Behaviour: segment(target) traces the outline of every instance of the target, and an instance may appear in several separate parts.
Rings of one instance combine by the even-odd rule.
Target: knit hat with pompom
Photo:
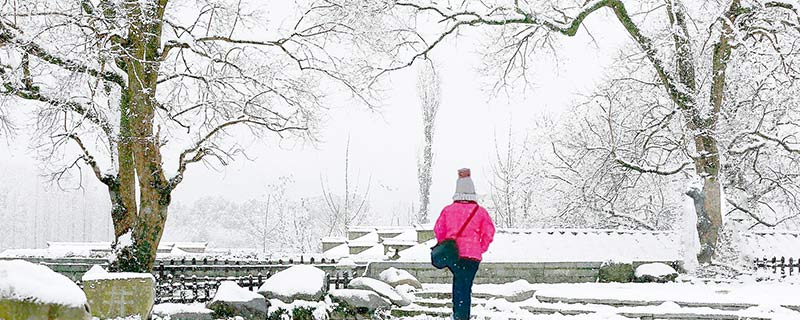
[[[456,190],[452,200],[459,201],[477,201],[477,198],[474,185],[471,177],[471,173],[469,168],[463,168],[458,170],[458,179],[456,183]]]

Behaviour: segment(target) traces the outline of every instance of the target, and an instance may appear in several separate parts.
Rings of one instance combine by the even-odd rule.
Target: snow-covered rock
[[[415,301],[417,296],[413,293],[417,291],[417,289],[410,285],[405,284],[401,284],[396,287],[395,288],[399,294],[409,301]]]
[[[178,303],[165,303],[161,304],[158,304],[153,307],[153,316],[154,320],[160,319],[179,320],[212,320],[212,310],[206,308],[205,304],[201,303],[182,304]]]
[[[390,267],[379,274],[380,280],[388,284],[393,287],[396,287],[400,285],[409,285],[417,289],[422,289],[422,284],[412,275],[408,271],[394,268],[395,267]]]
[[[370,290],[389,300],[394,304],[398,306],[408,306],[412,302],[400,294],[391,286],[379,280],[363,277],[359,277],[351,280],[348,285],[348,288],[357,289]]]
[[[214,311],[214,316],[225,318],[238,316],[247,319],[263,319],[267,317],[268,309],[268,304],[265,297],[259,294],[240,287],[235,282],[229,281],[223,281],[220,285],[213,299],[207,305],[208,308]]]
[[[278,299],[284,302],[290,303],[295,300],[300,300],[317,301],[321,299],[324,293],[325,279],[325,272],[318,268],[307,265],[296,265],[277,273],[265,281],[263,285],[259,288],[258,293],[264,296],[268,299]]]
[[[391,307],[391,302],[374,292],[369,290],[351,289],[334,289],[329,292],[329,294],[336,302],[343,302],[352,307],[358,309],[360,308],[365,309],[369,312],[373,312],[378,309]]]
[[[79,287],[68,278],[55,272],[44,266],[20,260],[12,260],[10,261],[0,261],[0,319],[48,319],[54,317],[60,319],[79,319],[83,320],[92,319],[86,297]]]
[[[677,278],[678,274],[676,270],[670,266],[663,263],[646,263],[648,264],[643,264],[637,267],[635,271],[635,280],[638,282],[672,282]]]
[[[91,307],[92,316],[104,319],[119,318],[138,315],[147,319],[151,314],[155,299],[155,279],[150,273],[133,273],[129,272],[113,273],[106,272],[101,266],[95,265],[83,275],[82,279],[86,296]]]

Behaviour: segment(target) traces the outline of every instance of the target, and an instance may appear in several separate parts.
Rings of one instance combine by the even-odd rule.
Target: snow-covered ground
[[[481,297],[473,299],[473,314],[483,319],[628,319],[648,315],[668,315],[682,319],[708,318],[719,319],[736,319],[740,317],[751,319],[800,319],[800,285],[793,283],[770,282],[726,283],[624,283],[546,284],[530,284],[520,281],[502,285],[475,285],[474,294]],[[439,319],[435,316],[450,314],[449,299],[434,293],[450,293],[450,286],[445,284],[426,284],[419,296],[426,296],[402,311],[415,316],[404,319]],[[535,297],[519,302],[513,303],[495,297],[509,296],[527,290],[535,290]]]

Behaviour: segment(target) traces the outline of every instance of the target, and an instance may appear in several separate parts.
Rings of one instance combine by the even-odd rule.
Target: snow
[[[379,273],[380,280],[389,283],[396,283],[400,282],[404,280],[411,280],[416,281],[416,278],[407,271],[402,269],[398,269],[391,267]]]
[[[262,299],[264,297],[259,294],[240,287],[235,282],[231,281],[223,281],[218,288],[211,302],[217,301],[236,302],[248,302],[252,300],[258,299]]]
[[[363,262],[368,261],[376,261],[384,259],[384,244],[376,244],[368,249],[355,255],[350,255],[355,261],[359,261]]]
[[[33,257],[50,258],[86,257],[103,256],[107,255],[111,250],[111,242],[47,242],[47,248],[39,249],[9,249],[0,253],[0,257],[9,258]]]
[[[796,231],[773,231],[765,232],[761,232],[742,232],[742,239],[743,244],[742,249],[742,254],[749,260],[758,258],[787,257],[800,257],[800,232]]]
[[[128,232],[118,237],[117,243],[117,247],[119,248],[123,248],[128,247],[133,245],[132,235],[132,231],[128,231]]]
[[[280,309],[290,311],[297,308],[309,308],[314,310],[313,313],[314,319],[324,320],[329,318],[328,317],[329,312],[332,311],[333,305],[329,298],[325,297],[325,301],[312,301],[296,300],[289,304],[277,299],[273,299],[269,300],[270,305],[268,311],[270,315]]]
[[[345,243],[347,242],[347,238],[343,237],[322,237],[321,240],[321,242],[328,243]]]
[[[45,266],[31,263],[21,260],[11,260],[7,261],[0,261],[0,297],[6,297],[17,300],[30,300],[43,303],[63,305],[77,307],[84,306],[87,302],[85,294],[77,285],[68,278],[51,270]]]
[[[349,255],[349,247],[346,243],[341,245],[337,246],[329,250],[325,251],[323,255],[327,258],[331,258],[338,259]]]
[[[269,290],[274,293],[284,296],[294,296],[299,294],[308,295],[312,295],[317,294],[324,285],[325,277],[325,272],[318,268],[307,265],[296,265],[278,273],[267,279],[258,291],[260,292]]]
[[[348,287],[355,288],[371,290],[383,297],[387,298],[393,302],[397,303],[398,302],[404,301],[407,305],[409,301],[407,300],[393,288],[389,285],[379,280],[374,279],[365,277],[359,277],[351,280]]]
[[[611,260],[618,261],[673,261],[682,260],[683,256],[680,238],[674,232],[589,229],[499,229],[489,249],[483,256],[483,262],[603,262]],[[415,262],[427,262],[430,258],[430,249],[437,241],[433,239],[400,252],[400,261]]]
[[[155,279],[153,275],[149,273],[120,272],[115,272],[109,273],[99,265],[95,265],[83,275],[81,279],[83,281],[108,280],[136,279],[152,279],[155,283]]]
[[[648,264],[643,264],[636,268],[635,275],[638,279],[638,277],[649,276],[653,277],[658,278],[677,273],[673,268],[665,264],[661,263],[646,263]]]
[[[203,303],[179,304],[181,303],[163,303],[154,305],[153,310],[153,314],[164,315],[170,315],[184,313],[196,313],[209,314],[213,312],[212,310],[206,308],[205,304]]]
[[[416,297],[413,293],[417,291],[417,289],[410,285],[405,284],[401,284],[396,287],[397,292],[406,299],[410,301],[416,301]]]
[[[348,243],[353,244],[375,244],[379,243],[380,239],[380,237],[376,231],[372,231],[358,238],[351,241],[348,241]]]
[[[531,291],[536,289],[538,285],[529,284],[526,280],[521,279],[510,283],[498,284],[475,284],[473,287],[473,294],[481,294],[495,296],[500,296],[504,297],[513,296],[520,293]],[[422,291],[429,292],[451,292],[452,288],[451,284],[432,284],[424,283]]]
[[[800,300],[797,295],[800,290],[797,285],[777,282],[755,282],[751,283],[705,284],[679,283],[593,283],[571,284],[533,284],[529,286],[536,291],[536,297],[559,297],[575,299],[593,299],[658,302],[670,301],[678,303],[722,303],[759,305],[763,304],[800,305]],[[481,285],[476,285],[476,290],[481,287]]]
[[[525,280],[521,279],[510,283],[502,284],[486,284],[478,288],[481,290],[475,290],[475,292],[481,293],[485,293],[494,295],[499,296],[513,296],[522,293],[526,292],[531,291],[531,284]]]
[[[344,257],[339,260],[337,264],[338,266],[347,267],[353,267],[357,266],[357,265],[353,259],[349,257]]]

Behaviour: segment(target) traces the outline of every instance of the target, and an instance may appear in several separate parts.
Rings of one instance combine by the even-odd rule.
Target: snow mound
[[[412,302],[401,295],[390,285],[379,280],[365,277],[358,277],[350,281],[347,288],[370,290],[389,300],[393,303],[399,306],[407,306]]]
[[[648,264],[643,264],[637,267],[635,271],[635,277],[640,278],[646,276],[650,276],[654,278],[659,278],[678,273],[674,268],[662,263],[646,263]]]
[[[308,265],[296,265],[280,272],[267,279],[257,292],[264,294],[269,299],[278,298],[286,302],[290,302],[296,299],[311,300],[318,300],[322,295],[325,283],[325,272],[318,268]]]
[[[239,286],[233,281],[223,281],[220,285],[215,294],[211,302],[217,301],[234,302],[247,302],[258,299],[263,299],[264,297],[260,295],[255,292],[250,291]]]
[[[120,272],[114,272],[110,273],[105,270],[101,265],[95,265],[83,275],[81,279],[83,281],[110,280],[137,279],[152,279],[155,283],[155,279],[152,274],[146,273]]]
[[[398,286],[403,284],[412,286],[420,290],[422,287],[421,283],[412,275],[407,271],[390,267],[379,274],[380,280],[394,287]]]
[[[87,302],[84,292],[68,278],[51,270],[45,266],[36,264],[21,260],[11,260],[9,261],[0,261],[0,297],[16,300],[25,300],[51,304],[58,304],[67,306],[78,307],[84,306]]]
[[[157,315],[172,315],[177,314],[188,313],[209,314],[213,312],[212,310],[206,308],[205,303],[192,303],[188,304],[174,303],[165,303],[161,304],[158,304],[153,307],[153,313]]]

